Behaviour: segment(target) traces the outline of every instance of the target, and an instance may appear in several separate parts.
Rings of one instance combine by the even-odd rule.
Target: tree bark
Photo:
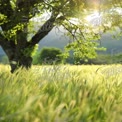
[[[21,39],[25,39],[27,37],[23,36],[21,35],[23,35],[21,31],[20,33],[18,33],[19,36],[18,37],[17,44],[15,44],[12,40],[8,40],[3,36],[0,34],[0,44],[3,49],[5,52],[9,60],[10,65],[11,69],[11,71],[12,73],[20,67],[25,68],[27,69],[31,67],[32,63],[32,61],[31,52],[33,51],[32,47],[34,47],[34,45],[30,47],[32,48],[30,50],[29,47],[26,46],[26,42],[28,41],[25,40],[21,41]],[[23,51],[28,50],[25,52]],[[29,54],[28,52],[29,49]]]
[[[14,60],[10,60],[11,72],[13,73],[14,72],[19,68],[24,68],[29,69],[30,68],[32,64],[32,60],[31,56],[27,56],[29,57],[23,55],[23,57],[21,54],[21,58],[17,58],[20,56],[14,58]]]
[[[6,53],[6,54],[8,57],[11,69],[11,71],[12,73],[17,70],[17,69],[21,67],[22,68],[30,69],[29,68],[31,67],[32,63],[32,57],[29,55],[27,55],[23,53],[21,53],[21,50],[19,54],[17,50],[16,52],[16,48],[13,48],[8,45],[4,46],[5,45],[1,45],[3,49]]]

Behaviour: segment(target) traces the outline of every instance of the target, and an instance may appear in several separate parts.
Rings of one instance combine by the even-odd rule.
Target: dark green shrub
[[[62,55],[62,51],[60,49],[56,48],[50,48],[47,47],[43,48],[39,54],[38,59],[39,64],[57,64],[62,62],[63,58],[61,55]]]

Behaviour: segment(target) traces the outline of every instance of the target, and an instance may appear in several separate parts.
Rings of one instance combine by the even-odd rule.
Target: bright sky
[[[99,12],[95,11],[94,12],[86,17],[85,20],[91,24],[95,26],[97,26],[101,24],[102,22],[102,16]]]

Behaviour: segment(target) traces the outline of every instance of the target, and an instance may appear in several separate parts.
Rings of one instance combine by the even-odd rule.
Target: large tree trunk
[[[29,68],[31,67],[32,63],[32,57],[30,55],[26,55],[26,54],[21,52],[20,50],[19,54],[17,50],[19,50],[13,47],[8,46],[6,45],[7,46],[2,45],[3,50],[7,53],[6,54],[8,57],[11,68],[11,71],[12,73],[16,70],[21,67],[24,68],[28,69]]]
[[[9,59],[11,68],[11,71],[12,73],[16,70],[21,67],[22,68],[30,69],[28,68],[30,68],[32,64],[32,60],[31,56],[27,56],[29,57],[22,55],[18,55],[18,56],[14,58],[14,60]]]
[[[19,41],[19,40],[18,38],[18,42],[16,45],[15,43],[11,41],[7,41],[7,39],[5,40],[0,41],[0,44],[8,57],[11,68],[11,71],[12,73],[17,69],[21,67],[23,68],[27,68],[27,69],[31,67],[32,63],[32,59],[31,54],[33,50],[34,45],[30,46],[31,47],[26,46],[26,43],[24,43],[28,41]]]

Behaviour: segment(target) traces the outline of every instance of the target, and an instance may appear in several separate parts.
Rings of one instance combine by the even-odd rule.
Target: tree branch
[[[60,20],[64,19],[65,19],[65,18],[61,16],[57,18],[58,15],[60,11],[57,11],[55,14],[55,10],[56,8],[54,8],[50,5],[48,5],[52,7],[52,14],[50,18],[50,19],[47,20],[41,27],[38,31],[32,38],[30,41],[31,42],[28,42],[27,46],[31,46],[36,44],[40,42],[39,41],[45,37],[53,28],[55,25],[54,26],[55,21],[59,19],[59,20],[62,19]],[[58,7],[57,10],[59,10],[63,9],[63,7],[71,0],[66,0],[62,5]],[[44,2],[46,1],[43,0],[42,0],[45,4],[49,4]]]
[[[5,15],[9,18],[10,18],[13,13],[13,10],[10,3],[10,0],[3,0],[5,1],[1,1],[0,4],[0,13],[4,14]]]
[[[50,19],[47,20],[41,27],[38,31],[32,38],[28,43],[27,47],[28,46],[31,46],[36,44],[39,43],[40,40],[42,39],[53,29],[55,20],[56,20],[57,15],[52,14],[52,17],[51,15]]]
[[[36,4],[43,2],[43,0],[24,0],[26,1],[21,0],[17,0],[16,3],[16,7],[17,5],[18,9],[21,9],[27,7],[31,8],[32,7]]]

